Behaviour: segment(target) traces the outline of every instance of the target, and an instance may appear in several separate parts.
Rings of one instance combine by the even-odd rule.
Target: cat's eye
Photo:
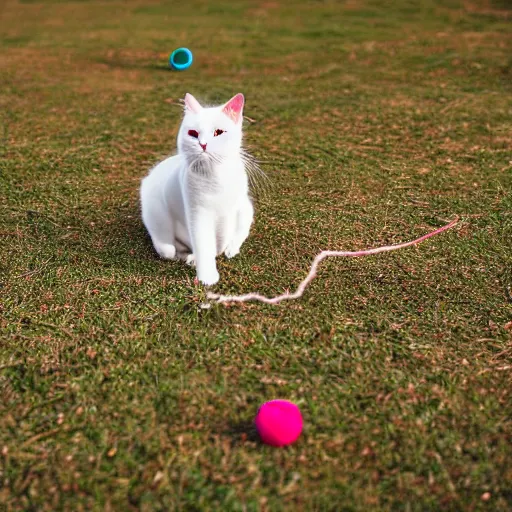
[[[188,133],[189,136],[196,138],[198,138],[199,135],[197,131],[195,130],[189,130]]]
[[[220,135],[224,133],[224,130],[218,129],[217,128],[214,132],[214,135],[215,137]]]

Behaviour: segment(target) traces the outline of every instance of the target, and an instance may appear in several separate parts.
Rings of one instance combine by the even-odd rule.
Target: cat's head
[[[179,131],[177,140],[179,153],[185,155],[189,163],[200,158],[219,160],[228,157],[238,155],[241,149],[244,96],[239,93],[223,105],[209,108],[201,106],[191,94],[187,93],[185,97],[185,114]]]

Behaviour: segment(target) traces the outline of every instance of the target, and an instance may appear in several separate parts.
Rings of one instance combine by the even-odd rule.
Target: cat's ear
[[[185,105],[187,110],[193,113],[199,113],[202,109],[203,108],[195,98],[190,93],[186,93],[184,101],[185,101]]]
[[[242,121],[243,115],[244,97],[242,93],[238,93],[224,105],[222,111],[236,123],[238,124]]]

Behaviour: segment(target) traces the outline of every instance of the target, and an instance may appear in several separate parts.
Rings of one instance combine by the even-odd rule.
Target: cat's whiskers
[[[258,162],[259,161],[244,149],[240,148],[240,157],[244,165],[249,181],[251,189],[257,193],[261,193],[265,194],[271,187],[272,183],[270,179],[261,168]]]

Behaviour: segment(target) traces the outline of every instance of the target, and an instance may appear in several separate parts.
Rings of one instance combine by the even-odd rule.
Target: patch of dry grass
[[[373,1],[190,3],[178,6],[168,2],[9,2],[3,5],[0,46],[0,138],[0,277],[0,505],[9,511],[38,510],[505,510],[512,498],[510,371],[512,334],[510,43],[509,12],[501,2],[423,2],[420,8],[402,0],[390,8]],[[412,239],[458,214],[463,218],[458,228],[408,251],[366,259],[326,261],[303,300],[276,307],[257,304],[199,309],[204,296],[188,266],[156,259],[138,216],[138,184],[148,168],[173,150],[185,91],[211,102],[220,101],[241,90],[247,97],[246,141],[264,164],[273,186],[257,196],[257,217],[251,236],[238,260],[219,260],[221,293],[279,293],[301,281],[315,253],[324,248],[357,249]],[[280,451],[260,445],[251,423],[259,403],[279,396],[296,401],[304,412],[305,432],[297,445]],[[196,62],[185,74],[166,69],[167,52],[183,44],[192,47]]]

